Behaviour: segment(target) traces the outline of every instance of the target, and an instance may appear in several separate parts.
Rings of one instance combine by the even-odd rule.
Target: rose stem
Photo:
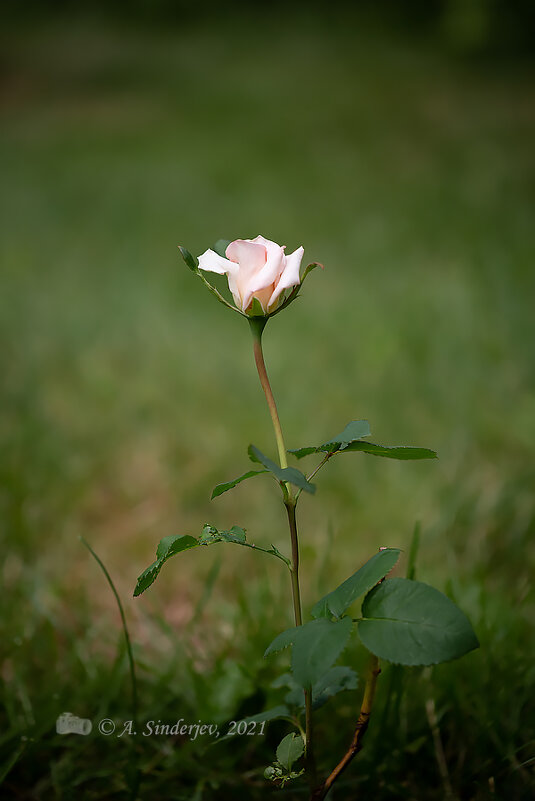
[[[316,790],[311,797],[311,801],[322,801],[325,797],[334,783],[362,748],[362,740],[367,730],[374,700],[377,681],[378,676],[381,672],[378,659],[375,655],[371,655],[369,672],[365,687],[363,700],[352,740],[349,748],[338,764],[327,778]]]
[[[249,321],[253,337],[254,347],[254,357],[261,385],[265,395],[272,421],[279,455],[280,466],[284,469],[288,466],[286,454],[286,448],[276,404],[268,377],[263,354],[262,341],[262,334],[268,318],[252,317]],[[296,518],[296,501],[290,483],[285,483],[284,488],[284,501],[287,512],[290,533],[292,556],[290,571],[291,576],[294,617],[296,626],[302,626],[302,614],[299,578],[299,548]],[[312,702],[311,691],[305,691],[305,712],[306,750],[310,784],[313,788],[316,783],[316,773],[312,739]]]

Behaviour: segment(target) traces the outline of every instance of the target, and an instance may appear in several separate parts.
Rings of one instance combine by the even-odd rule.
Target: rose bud
[[[304,251],[302,246],[289,255],[284,254],[285,246],[281,246],[259,235],[253,240],[238,239],[228,245],[225,252],[226,258],[209,249],[199,257],[199,269],[227,275],[229,287],[238,309],[249,315],[259,315],[258,304],[253,303],[257,300],[264,315],[272,314],[285,300],[284,290],[300,284],[300,266]]]

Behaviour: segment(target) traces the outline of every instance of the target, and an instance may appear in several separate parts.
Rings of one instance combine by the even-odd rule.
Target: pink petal
[[[277,282],[284,268],[285,259],[284,252],[284,248],[269,242],[266,246],[267,254],[266,264],[256,274],[252,280],[250,286],[253,292],[264,289],[271,286]]]
[[[254,243],[248,240],[236,240],[229,245],[226,250],[227,257],[234,261],[238,262],[239,267],[235,274],[235,283],[230,287],[234,297],[239,296],[241,309],[245,311],[249,304],[253,295],[252,280],[258,271],[265,265],[267,256],[266,248],[261,243]]]
[[[227,259],[223,258],[214,251],[208,248],[202,255],[198,257],[199,267],[201,270],[214,272],[220,274],[227,274],[235,272],[237,271],[237,265]]]
[[[246,272],[250,273],[259,269],[266,263],[266,249],[262,244],[254,243],[248,240],[242,240],[238,239],[230,243],[226,250],[226,257],[232,261],[239,264]]]
[[[300,247],[286,257],[286,263],[279,281],[269,301],[269,306],[272,306],[284,289],[300,284],[300,266],[304,251],[304,247]]]
[[[276,243],[272,241],[267,239],[260,235],[251,240],[246,240],[255,243],[261,244],[268,249],[271,247],[274,248],[279,248],[280,246]]]
[[[245,312],[245,308],[244,308],[238,286],[238,282],[235,274],[229,273],[228,276],[228,282],[229,288],[231,292],[236,306],[241,309]]]

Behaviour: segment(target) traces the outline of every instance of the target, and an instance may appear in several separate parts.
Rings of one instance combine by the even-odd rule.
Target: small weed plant
[[[250,240],[220,241],[196,260],[184,247],[179,248],[187,266],[225,306],[247,320],[252,336],[254,359],[272,421],[278,461],[250,443],[247,452],[253,466],[238,477],[217,485],[212,492],[212,500],[254,478],[274,480],[279,487],[288,522],[289,545],[286,554],[270,543],[249,542],[245,529],[231,520],[222,527],[206,523],[197,537],[187,534],[166,537],[157,544],[156,559],[139,577],[134,595],[139,596],[153,584],[167,560],[186,551],[222,543],[244,547],[280,561],[282,570],[288,571],[290,600],[281,598],[280,604],[291,603],[295,625],[266,643],[265,658],[286,649],[291,652],[290,669],[277,683],[286,692],[279,705],[236,723],[236,727],[258,727],[261,734],[267,722],[282,718],[293,728],[279,743],[272,764],[265,769],[266,780],[281,788],[304,777],[308,783],[310,801],[323,800],[362,747],[371,714],[383,660],[397,665],[428,666],[455,659],[478,647],[478,640],[467,617],[447,596],[427,584],[408,577],[388,577],[401,555],[398,547],[384,547],[338,586],[321,598],[307,612],[302,609],[297,506],[302,498],[315,495],[317,474],[333,459],[358,454],[408,461],[436,458],[437,454],[428,448],[402,445],[383,445],[370,442],[371,430],[367,420],[350,420],[339,433],[315,444],[288,450],[265,364],[261,340],[268,321],[295,302],[307,277],[318,264],[314,262],[301,271],[302,246],[289,255],[277,244],[260,236]],[[360,679],[352,665],[340,664],[340,659],[355,629],[369,657],[360,710],[356,711],[353,732],[348,732],[348,747],[327,776],[317,775],[316,754],[322,746],[314,740],[314,712],[340,692],[357,688]],[[233,303],[206,279],[207,271],[227,276]],[[313,461],[313,466],[305,472],[289,464],[289,456],[297,461]]]

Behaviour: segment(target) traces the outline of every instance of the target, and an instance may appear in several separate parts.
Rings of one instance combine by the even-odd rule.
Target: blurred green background
[[[56,4],[5,4],[2,24],[1,245],[0,336],[1,340],[0,507],[4,558],[2,599],[3,701],[0,775],[9,798],[137,798],[135,770],[141,771],[140,798],[265,798],[273,792],[260,778],[283,727],[264,740],[206,749],[196,744],[56,736],[54,719],[65,710],[93,719],[131,717],[127,668],[118,613],[105,581],[78,538],[83,534],[107,564],[125,606],[137,660],[141,719],[227,721],[281,699],[270,687],[278,669],[261,656],[274,634],[291,624],[289,584],[278,564],[238,548],[206,549],[172,561],[146,596],[131,598],[137,575],[152,561],[157,542],[167,534],[199,533],[202,523],[245,526],[252,540],[288,549],[283,510],[271,482],[253,481],[210,503],[211,487],[248,470],[248,442],[275,456],[270,422],[254,368],[248,326],[215,302],[178,258],[178,243],[198,255],[217,240],[263,235],[326,265],[311,275],[299,301],[269,324],[265,337],[266,357],[289,448],[326,441],[352,419],[368,418],[377,443],[426,445],[439,451],[439,462],[398,463],[357,454],[334,462],[319,476],[317,497],[303,499],[300,511],[304,600],[307,607],[384,544],[407,549],[416,520],[423,527],[417,577],[446,591],[469,615],[483,646],[478,652],[432,671],[406,670],[404,682],[385,665],[376,722],[336,799],[372,791],[377,798],[529,799],[533,791],[535,502],[534,177],[535,96],[530,3],[474,2],[197,5],[161,2]],[[331,767],[351,736],[359,692],[347,694],[319,716],[323,770]],[[425,702],[434,702],[449,775],[441,777]],[[362,652],[355,640],[346,659],[360,665]],[[305,797],[297,787],[281,795]]]

